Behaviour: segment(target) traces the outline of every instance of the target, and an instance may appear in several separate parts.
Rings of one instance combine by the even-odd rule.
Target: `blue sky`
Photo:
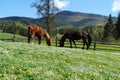
[[[120,0],[53,0],[56,1],[56,7],[60,8],[62,12],[62,10],[68,10],[78,12],[91,13],[95,14],[99,14],[107,16],[110,14],[112,14],[112,16],[117,16],[119,11],[120,11]],[[31,7],[32,2],[34,2],[37,0],[1,0],[0,3],[0,17],[16,16],[26,17],[30,17],[37,18],[38,16],[36,14],[36,9]]]

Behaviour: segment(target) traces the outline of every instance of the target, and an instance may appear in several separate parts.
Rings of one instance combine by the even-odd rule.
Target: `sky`
[[[119,10],[120,12],[120,0],[53,0],[55,5],[53,5],[61,10],[61,11],[66,10],[77,12],[89,13],[98,14],[106,16],[109,16],[110,13],[111,15],[117,17],[118,15]],[[1,0],[0,3],[0,18],[5,17],[14,16],[27,17],[36,18],[40,17],[36,14],[37,10],[36,8],[31,7],[31,5],[32,3],[38,1],[36,0]]]

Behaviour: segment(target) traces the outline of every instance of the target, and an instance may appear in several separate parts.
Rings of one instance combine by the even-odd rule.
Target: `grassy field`
[[[4,38],[5,39],[9,39],[13,38],[14,34],[6,33],[0,33],[0,39]],[[18,35],[16,35],[16,38],[25,38],[25,37]]]
[[[44,44],[40,45],[34,44],[30,44],[19,42],[8,42],[0,41],[0,80],[119,80],[120,78],[120,52],[103,51],[84,50],[77,48],[78,49],[72,48],[73,49],[67,48],[61,48],[53,46],[47,46]]]

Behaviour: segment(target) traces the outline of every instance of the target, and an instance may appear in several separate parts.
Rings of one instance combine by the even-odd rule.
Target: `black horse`
[[[67,38],[70,42],[70,48],[72,48],[72,41],[74,43],[75,47],[77,47],[74,40],[78,40],[82,39],[83,41],[83,48],[82,48],[83,50],[86,43],[87,49],[88,50],[91,44],[91,42],[92,38],[91,38],[90,34],[84,31],[69,31],[65,33],[62,37],[60,41],[60,47],[64,47],[64,42]]]

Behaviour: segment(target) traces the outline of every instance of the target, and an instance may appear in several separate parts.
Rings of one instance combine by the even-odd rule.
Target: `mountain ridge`
[[[99,15],[101,14],[86,13],[80,12],[66,11],[62,11],[56,14],[56,16],[57,22],[55,26],[60,27],[72,26],[73,27],[79,27],[92,26],[100,24],[105,24],[107,22],[108,18],[107,16]],[[0,20],[7,20],[18,21],[24,24],[28,25],[33,23],[37,25],[41,25],[43,24],[39,21],[43,18],[38,19],[40,18],[21,17],[17,16],[12,16],[8,17],[0,18]],[[113,17],[113,21],[115,21],[118,19],[115,17]]]

